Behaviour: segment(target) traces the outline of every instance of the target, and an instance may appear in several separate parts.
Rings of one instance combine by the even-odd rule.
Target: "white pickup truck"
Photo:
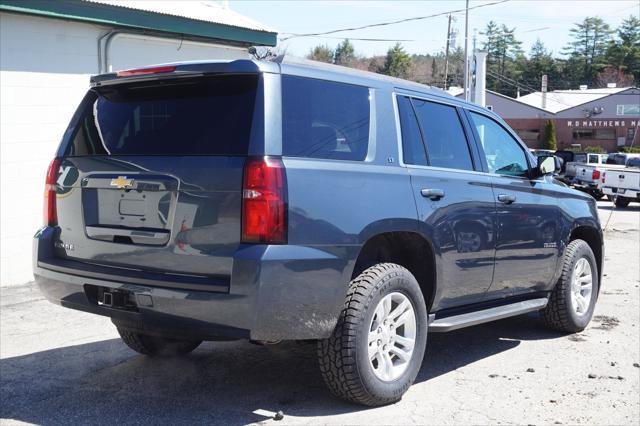
[[[616,207],[627,207],[631,201],[640,202],[640,169],[631,167],[627,167],[622,169],[614,169],[606,171],[602,180],[602,192],[614,200]]]
[[[608,155],[606,154],[589,153],[585,155],[584,161],[575,161],[567,163],[564,177],[567,183],[580,190],[588,193],[598,200],[604,195],[601,189],[601,178],[605,170],[613,168],[622,168],[625,167],[613,164],[606,164]]]
[[[582,191],[588,193],[597,199],[601,199],[605,195],[603,191],[603,180],[606,174],[617,171],[624,170],[625,166],[614,164],[578,164],[576,168],[576,173],[571,183],[573,187]]]

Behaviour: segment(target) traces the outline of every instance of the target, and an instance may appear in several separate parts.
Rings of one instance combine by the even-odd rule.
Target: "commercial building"
[[[555,124],[558,149],[577,147],[582,149],[598,146],[609,152],[615,152],[626,146],[640,146],[640,134],[638,130],[640,123],[640,89],[633,87],[618,88],[612,87],[590,89],[584,86],[577,90],[560,90],[545,93],[535,92],[516,98],[512,98],[492,91],[486,90],[486,107],[500,115],[520,136],[530,148],[540,148],[546,120],[552,120]],[[454,89],[451,93],[455,96],[463,96]]]
[[[53,156],[72,114],[89,86],[89,75],[152,64],[185,60],[249,58],[248,46],[275,46],[277,39],[276,31],[231,10],[222,3],[195,1],[190,2],[90,0],[0,0],[0,144],[1,148],[0,253],[0,285],[17,284],[31,280],[31,236],[41,224],[42,198],[46,168]]]

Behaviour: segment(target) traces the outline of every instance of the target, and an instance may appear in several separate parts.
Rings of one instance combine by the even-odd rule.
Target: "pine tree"
[[[334,63],[338,65],[351,66],[356,59],[355,53],[355,49],[352,43],[346,38],[342,43],[339,44],[335,50],[334,57]]]
[[[307,58],[313,60],[321,62],[332,63],[334,55],[334,51],[326,45],[318,45],[313,48],[307,56]]]
[[[632,15],[629,18],[624,20],[617,31],[617,39],[609,44],[606,54],[606,62],[614,68],[624,72],[629,77],[635,78],[636,81],[640,81],[640,18]]]
[[[401,78],[408,78],[412,65],[412,59],[404,50],[400,43],[396,43],[394,47],[389,49],[386,56],[383,70],[383,74]]]
[[[498,26],[494,21],[490,21],[487,25],[485,29],[481,34],[485,36],[483,44],[483,48],[487,53],[487,88],[496,91],[513,96],[516,92],[516,87],[512,84],[506,83],[506,79],[517,80],[524,70],[524,66],[523,53],[521,47],[522,43],[515,38],[515,28],[509,28],[505,25]]]
[[[606,52],[611,40],[612,32],[608,24],[604,22],[601,18],[597,17],[587,17],[580,23],[574,24],[574,28],[570,29],[570,34],[574,40],[568,44],[565,50],[570,56],[570,65],[575,65],[580,64],[579,71],[570,76],[580,84],[585,84],[592,85],[595,81],[596,76],[598,72],[606,67]]]

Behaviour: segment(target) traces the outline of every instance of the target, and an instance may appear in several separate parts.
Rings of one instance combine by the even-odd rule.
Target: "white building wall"
[[[32,236],[41,225],[44,182],[47,165],[52,158],[69,121],[78,104],[89,86],[89,76],[98,72],[98,39],[112,28],[75,22],[0,12],[0,286],[25,283],[32,279],[31,258]],[[110,47],[110,65],[115,70],[150,64],[183,60],[249,58],[245,50],[211,44],[124,35],[114,37]]]

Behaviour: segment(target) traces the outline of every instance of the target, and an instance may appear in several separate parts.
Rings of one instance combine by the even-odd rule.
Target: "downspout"
[[[109,69],[110,60],[109,56],[110,46],[112,42],[115,37],[122,34],[141,35],[145,35],[154,36],[141,31],[121,30],[115,30],[113,29],[98,38],[98,73],[101,74],[111,72]]]
[[[97,47],[98,69],[98,74],[102,74],[105,73],[103,63],[103,56],[104,58],[103,49],[103,40],[107,37],[111,36],[115,31],[116,30],[111,29],[106,33],[99,37],[97,41]]]
[[[110,56],[109,54],[112,41],[118,36],[122,34],[140,35],[145,33],[132,31],[120,30],[116,30],[109,34],[106,38],[104,45],[104,54],[103,58],[104,62],[104,72],[108,73],[113,71],[110,68]]]
[[[110,64],[110,48],[111,44],[116,37],[122,35],[129,35],[143,38],[148,37],[161,39],[176,40],[180,36],[181,44],[185,41],[199,43],[210,46],[217,46],[226,49],[247,51],[243,48],[222,43],[218,43],[212,40],[202,40],[184,36],[184,34],[167,34],[148,31],[140,31],[120,29],[111,29],[106,33],[99,37],[97,42],[98,48],[98,73],[100,74],[112,72],[109,68]]]

